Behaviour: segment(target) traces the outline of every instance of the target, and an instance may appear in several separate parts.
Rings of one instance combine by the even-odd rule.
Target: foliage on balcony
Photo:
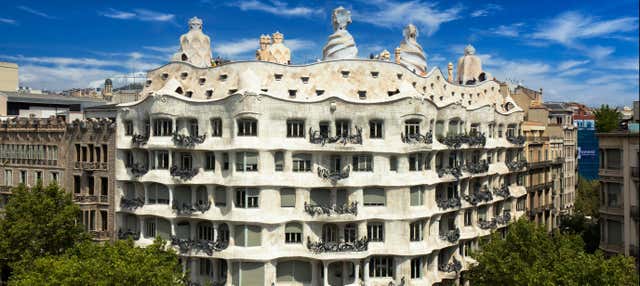
[[[463,170],[472,174],[475,174],[488,172],[489,169],[489,165],[486,160],[480,160],[479,162],[475,163],[469,163],[463,166],[462,168]]]
[[[362,144],[362,128],[357,126],[355,127],[356,133],[354,134],[341,134],[333,137],[322,134],[319,130],[314,131],[311,127],[309,130],[310,138],[309,136],[310,143],[315,144],[320,144],[323,146],[326,144],[337,143],[345,145],[348,144]]]
[[[345,204],[341,206],[332,206],[312,205],[305,202],[304,207],[305,212],[313,216],[318,215],[326,215],[330,216],[333,214],[338,215],[349,214],[353,215],[357,215],[358,207],[358,202],[352,202],[349,204]]]
[[[511,171],[518,171],[522,170],[528,166],[528,164],[526,160],[522,159],[518,160],[509,162],[506,162],[506,165],[510,172]]]
[[[339,180],[348,178],[350,174],[350,166],[348,166],[344,169],[340,171],[330,171],[329,169],[319,166],[318,165],[317,172],[318,176],[323,179],[328,179],[332,181],[333,182],[335,182]]]
[[[148,171],[148,169],[146,165],[139,163],[133,163],[130,167],[130,171],[134,177],[139,177],[147,173]]]
[[[200,144],[204,142],[206,137],[206,135],[197,136],[178,134],[179,133],[174,133],[172,139],[175,144],[179,146],[192,147],[196,145],[196,144]]]
[[[178,177],[182,180],[188,180],[192,178],[196,175],[197,175],[199,170],[197,169],[182,169],[175,165],[173,165],[170,169],[170,175],[174,177]]]
[[[307,240],[307,248],[312,252],[318,254],[318,253],[333,252],[354,252],[367,251],[368,247],[368,238],[366,237],[350,242],[341,241],[339,242],[325,242],[321,240],[313,243],[308,235]]]
[[[439,264],[438,266],[438,270],[442,272],[446,272],[449,273],[453,272],[457,272],[461,271],[462,267],[462,265],[460,261],[458,261],[454,256],[453,261],[452,261],[446,264]]]
[[[503,185],[499,188],[494,188],[494,193],[497,197],[498,196],[505,198],[509,198],[511,196],[509,188],[507,185]]]
[[[457,197],[451,197],[453,198],[448,198],[438,199],[436,202],[438,207],[442,209],[454,208],[458,208],[461,206],[461,202],[459,198]]]
[[[427,144],[432,144],[433,142],[433,135],[431,130],[423,135],[422,135],[418,133],[411,134],[407,134],[401,133],[401,139],[403,143],[412,144],[422,143]]]
[[[228,241],[219,239],[215,241],[205,240],[183,239],[179,238],[176,236],[171,236],[171,245],[177,246],[180,252],[182,253],[190,251],[201,251],[205,253],[210,256],[216,251],[222,251],[228,247]]]
[[[468,195],[464,195],[463,198],[469,203],[474,206],[482,202],[489,202],[493,200],[493,197],[491,192],[485,187],[481,190],[476,192],[472,192],[472,193]]]
[[[129,238],[130,237],[134,240],[138,240],[140,237],[140,232],[135,232],[130,230],[124,231],[123,232],[120,228],[118,231],[118,239],[124,240]]]
[[[456,148],[454,149],[461,148],[462,144],[466,144],[471,147],[484,147],[486,144],[486,138],[484,133],[473,132],[469,134],[449,134],[446,136],[442,136],[438,138],[438,141],[447,146],[451,148]]]
[[[507,141],[512,144],[517,145],[523,145],[525,141],[525,137],[521,135],[515,136],[511,135],[507,135],[506,138]]]
[[[172,209],[176,210],[177,215],[190,215],[196,212],[204,213],[209,210],[211,206],[211,202],[207,201],[203,203],[188,204],[189,203],[180,203],[174,200],[172,205]]]
[[[459,228],[454,228],[456,229],[449,230],[439,235],[440,239],[443,240],[447,241],[451,243],[454,243],[458,241],[460,237],[460,232]]]
[[[455,167],[451,167],[441,168],[437,170],[437,173],[439,177],[443,177],[444,175],[449,174],[453,176],[457,179],[459,179],[462,175],[462,168],[458,166],[453,166]]]
[[[144,199],[140,198],[126,199],[128,198],[122,197],[121,198],[120,203],[120,207],[123,209],[134,210],[140,207],[144,206]]]
[[[148,142],[149,136],[147,135],[137,134],[133,134],[132,137],[132,144],[135,145],[144,145]]]

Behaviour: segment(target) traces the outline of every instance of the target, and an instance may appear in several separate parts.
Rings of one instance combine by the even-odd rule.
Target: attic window
[[[289,90],[288,91],[290,97],[295,97],[297,93],[297,90],[293,89],[291,89]]]
[[[484,94],[488,93],[487,92],[486,88],[484,91]]]
[[[371,75],[373,78],[378,78],[379,74],[379,72],[377,71],[373,71],[372,70]]]
[[[494,91],[494,87],[491,87],[491,90]]]
[[[451,93],[452,98],[453,97],[455,96],[455,92],[453,90]]]
[[[274,74],[275,79],[276,81],[280,81],[282,79],[283,75],[284,74],[275,73],[277,74]]]
[[[477,93],[477,97],[480,97],[480,93]]]
[[[177,87],[175,91],[175,92],[179,94],[183,94],[183,90],[182,87]]]
[[[464,98],[465,96],[465,94],[463,93],[461,93],[461,98]]]
[[[268,92],[268,89],[264,88],[260,90],[263,92]]]
[[[191,98],[193,94],[193,91],[187,91],[185,94],[186,97]]]
[[[152,81],[153,80],[146,80],[146,85],[147,87],[151,85]]]
[[[413,83],[412,81],[412,86],[415,88],[417,84],[418,83],[414,81]]]
[[[430,100],[433,101],[434,99],[434,95],[430,95]]]
[[[426,86],[423,86],[423,92],[426,93]]]
[[[309,80],[309,77],[308,76],[305,76],[301,77],[302,82],[305,84],[307,84]]]
[[[181,79],[183,79],[183,80],[187,78],[188,74],[187,72],[182,72],[181,75]]]
[[[402,73],[398,73],[397,75],[397,79],[400,79],[398,80],[402,79],[403,74]]]
[[[323,95],[324,94],[324,90],[316,90],[316,95],[319,96]]]
[[[470,101],[469,99],[468,104],[471,105],[471,100]]]
[[[434,89],[434,83],[431,83],[430,86],[431,89]]]
[[[443,97],[441,95],[439,98],[440,101],[443,101]]]
[[[446,90],[447,89],[447,85],[443,85],[443,89]]]
[[[210,90],[206,90],[205,94],[207,98],[211,98],[213,94],[213,90],[209,89]]]
[[[358,90],[358,95],[360,99],[366,99],[366,91],[362,90],[361,90],[359,92]]]
[[[206,81],[206,78],[202,77],[200,78],[199,79],[199,83],[200,85],[204,85]]]
[[[440,76],[438,76],[435,78],[439,81],[440,80]]]
[[[388,96],[392,96],[400,93],[399,89],[394,90],[396,91],[388,91]]]
[[[168,78],[168,73],[162,73],[162,75],[161,76],[163,80],[167,80]]]
[[[228,91],[229,95],[235,94],[237,91],[237,89],[229,89]]]
[[[227,74],[220,74],[219,77],[219,81],[226,81],[226,80],[228,76]]]
[[[350,73],[348,70],[342,70],[341,73],[343,78],[348,78],[348,77]]]

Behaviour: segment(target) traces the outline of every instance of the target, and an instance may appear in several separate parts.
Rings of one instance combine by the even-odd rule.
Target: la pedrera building
[[[454,81],[451,69],[446,77],[436,68],[428,72],[424,53],[416,40],[419,31],[412,24],[406,27],[392,62],[387,55],[377,59],[360,59],[353,36],[347,30],[351,13],[340,7],[333,12],[333,32],[323,50],[323,60],[308,65],[288,65],[286,42],[279,33],[274,36],[280,46],[272,49],[268,35],[260,38],[261,48],[255,55],[272,60],[236,61],[212,67],[209,38],[202,33],[202,20],[191,19],[189,32],[181,37],[181,48],[170,63],[148,72],[143,100],[119,105],[117,117],[116,205],[119,238],[133,237],[137,245],[150,245],[156,236],[166,239],[178,251],[183,267],[192,283],[202,285],[423,285],[467,284],[464,272],[475,262],[468,254],[494,231],[505,233],[505,226],[525,214],[525,192],[520,175],[526,168],[521,153],[524,141],[519,132],[524,113],[511,98],[500,95],[498,82],[488,79],[472,46],[467,48],[459,63],[459,74]]]

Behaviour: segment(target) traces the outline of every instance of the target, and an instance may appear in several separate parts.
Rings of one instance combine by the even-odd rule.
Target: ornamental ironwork
[[[323,146],[326,144],[337,143],[345,145],[348,144],[362,144],[362,128],[355,126],[356,132],[355,134],[342,134],[332,137],[322,133],[317,130],[315,131],[311,128],[309,128],[309,132],[310,136],[309,139],[310,143],[315,144],[320,144]]]
[[[461,206],[461,202],[459,198],[457,197],[450,197],[452,198],[448,198],[438,199],[436,202],[438,207],[442,209],[454,208],[458,208]]]
[[[332,206],[312,205],[305,202],[304,207],[305,212],[313,216],[318,215],[326,215],[330,216],[335,214],[336,215],[341,215],[346,214],[357,215],[358,207],[358,203],[356,202],[347,203],[341,206]]]
[[[511,220],[511,213],[509,212],[504,212],[503,214],[496,217],[495,220],[497,224],[504,225],[508,224]]]
[[[522,170],[528,166],[527,160],[521,159],[516,161],[507,162],[506,165],[510,172],[511,171],[518,171]]]
[[[423,135],[422,135],[418,133],[407,134],[401,133],[401,139],[403,143],[414,144],[418,143],[431,144],[433,143],[433,135],[431,130]]]
[[[120,228],[118,231],[118,239],[124,240],[125,239],[131,238],[134,240],[138,240],[140,237],[140,232],[135,232],[130,230],[124,231],[123,232]]]
[[[452,262],[450,262],[446,264],[439,264],[438,266],[438,270],[442,272],[448,272],[446,273],[454,272],[458,273],[457,272],[461,271],[462,267],[462,265],[460,261],[459,261],[454,257]]]
[[[506,138],[507,141],[512,144],[517,145],[523,145],[525,141],[525,137],[521,135],[515,136],[511,135],[507,135]]]
[[[457,228],[455,229],[446,231],[445,233],[441,233],[439,236],[441,240],[443,240],[447,241],[451,243],[454,243],[459,240],[460,236],[460,232],[459,228]]]
[[[503,185],[499,188],[494,188],[494,194],[501,197],[505,198],[509,198],[511,196],[509,188],[507,185]]]
[[[495,217],[494,219],[488,220],[479,220],[478,222],[478,226],[482,229],[492,229],[497,227],[497,223]]]
[[[130,199],[123,197],[121,197],[120,203],[120,207],[123,209],[134,210],[140,207],[144,206],[145,203],[143,198],[136,198]]]
[[[180,252],[182,253],[190,251],[201,251],[205,253],[210,256],[216,251],[222,251],[228,247],[228,241],[219,239],[215,241],[205,240],[183,239],[176,236],[171,236],[171,245],[177,246]]]
[[[198,169],[194,169],[188,168],[190,169],[184,168],[185,169],[177,167],[179,166],[174,165],[170,168],[170,175],[174,177],[178,177],[182,180],[188,180],[192,178],[196,175],[197,175],[199,170]]]
[[[472,192],[472,193],[468,195],[464,195],[463,198],[469,203],[474,206],[482,202],[489,202],[493,200],[493,197],[491,192],[485,187],[481,190],[476,192]]]
[[[172,139],[175,144],[179,146],[192,147],[196,145],[197,144],[201,144],[205,141],[206,135],[196,136],[190,135],[186,135],[174,133]]]
[[[319,166],[318,165],[317,172],[318,176],[323,179],[328,179],[332,181],[333,182],[335,182],[339,180],[348,178],[350,174],[350,166],[348,166],[344,169],[340,171],[332,171],[326,168]]]
[[[174,201],[172,205],[172,209],[176,210],[177,215],[190,215],[196,212],[204,213],[210,209],[211,207],[211,203],[210,201],[202,202],[203,203],[198,202],[192,205],[193,204],[184,203],[180,203],[176,201]]]
[[[472,174],[475,174],[488,172],[489,168],[489,165],[486,160],[482,160],[476,163],[467,163],[467,164],[463,166],[463,170]]]
[[[133,163],[130,167],[130,171],[134,177],[139,177],[147,173],[148,171],[148,169],[146,165],[139,163]]]
[[[132,137],[132,144],[135,145],[144,145],[148,142],[149,136],[147,135],[137,134],[133,134]]]
[[[444,175],[449,174],[453,176],[457,179],[459,179],[462,175],[462,168],[458,166],[453,166],[455,167],[449,167],[441,168],[437,170],[437,173],[439,177],[443,177]]]
[[[469,134],[450,134],[446,136],[437,138],[441,143],[451,148],[456,148],[454,149],[461,148],[462,144],[466,144],[472,147],[484,147],[486,144],[486,138],[484,133],[473,133]]]
[[[313,243],[308,235],[307,240],[307,248],[312,252],[318,254],[318,253],[333,252],[354,252],[367,251],[368,247],[368,239],[366,236],[360,239],[350,242],[343,241],[337,242],[325,242],[321,240]]]

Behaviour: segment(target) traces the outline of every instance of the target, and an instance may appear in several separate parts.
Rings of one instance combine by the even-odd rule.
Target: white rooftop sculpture
[[[459,58],[458,62],[457,71],[457,75],[456,79],[459,84],[474,84],[479,83],[486,80],[489,76],[482,70],[482,66],[481,59],[475,55],[475,48],[469,44],[464,50],[464,55]]]
[[[173,55],[172,60],[175,61],[181,61],[190,63],[195,66],[200,67],[207,67],[211,66],[211,53],[210,38],[202,32],[202,20],[196,17],[194,17],[189,20],[189,32],[188,32],[180,37],[180,48],[178,52]]]
[[[327,43],[323,48],[323,60],[349,59],[356,58],[358,51],[354,40],[351,34],[347,30],[347,25],[351,23],[351,13],[341,6],[333,10],[332,20],[334,32],[329,38]]]
[[[270,53],[273,58],[273,62],[281,64],[290,64],[291,54],[290,49],[284,45],[283,40],[284,42],[284,35],[278,31],[273,34],[273,43],[269,49]]]
[[[423,49],[420,44],[417,43],[418,30],[413,24],[409,24],[404,28],[403,33],[404,38],[396,51],[396,62],[406,67],[419,75],[426,75],[427,68],[427,64]]]

